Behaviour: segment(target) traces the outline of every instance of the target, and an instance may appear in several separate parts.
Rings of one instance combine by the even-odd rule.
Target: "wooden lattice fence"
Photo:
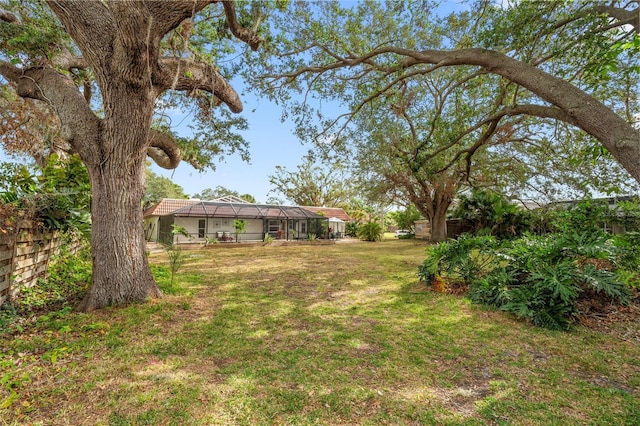
[[[47,270],[51,257],[58,253],[63,241],[59,232],[34,228],[31,222],[21,222],[13,233],[0,234],[0,306],[8,299],[16,296],[22,288],[34,286],[38,279],[46,277]],[[69,245],[68,249],[76,253],[82,243],[78,241]]]

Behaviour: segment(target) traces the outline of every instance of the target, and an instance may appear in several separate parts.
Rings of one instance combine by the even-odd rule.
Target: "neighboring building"
[[[316,213],[318,208],[312,207],[284,206],[260,204],[253,204],[234,197],[227,197],[212,201],[190,200],[163,200],[157,205],[144,211],[146,236],[148,241],[168,241],[171,237],[172,225],[174,224],[187,230],[189,237],[178,235],[173,238],[175,243],[202,242],[211,240],[228,241],[248,241],[261,241],[268,235],[275,239],[308,239],[311,234],[319,238],[338,238],[344,235],[344,217],[349,218],[342,209],[322,209],[325,215]],[[236,236],[234,220],[243,220],[246,228]],[[339,215],[327,218],[326,214]]]

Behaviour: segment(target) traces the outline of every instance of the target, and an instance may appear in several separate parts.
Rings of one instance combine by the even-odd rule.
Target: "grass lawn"
[[[163,299],[141,305],[82,314],[65,311],[47,314],[15,336],[0,335],[0,424],[111,425],[487,425],[640,425],[640,344],[583,328],[567,333],[537,329],[502,314],[471,305],[466,298],[433,292],[417,280],[416,271],[424,256],[424,242],[391,239],[378,243],[363,242],[320,245],[215,246],[187,252],[190,258],[176,277],[177,285]],[[159,282],[165,287],[169,281],[165,253],[150,255]]]

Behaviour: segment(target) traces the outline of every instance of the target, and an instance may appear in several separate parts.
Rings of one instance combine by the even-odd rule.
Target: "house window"
[[[269,220],[269,226],[268,224],[269,232],[278,232],[280,228],[280,225],[279,220]]]
[[[204,219],[200,219],[198,222],[198,238],[204,238],[205,236],[205,230],[206,222]]]
[[[301,222],[300,225],[300,232],[302,233],[306,233],[307,231],[307,223],[305,222]]]

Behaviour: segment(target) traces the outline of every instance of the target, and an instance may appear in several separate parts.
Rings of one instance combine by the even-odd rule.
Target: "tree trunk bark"
[[[430,221],[431,229],[431,242],[442,242],[447,240],[446,213],[447,209],[437,208],[434,210],[434,214]]]
[[[81,311],[89,311],[113,305],[122,305],[159,297],[161,293],[154,280],[149,268],[146,252],[141,204],[144,182],[143,167],[133,164],[128,168],[118,167],[115,162],[109,161],[110,166],[92,169],[90,173],[92,184],[92,253],[93,271],[92,284],[88,293],[77,309]]]
[[[146,255],[142,205],[145,188],[146,153],[154,98],[150,87],[133,88],[125,84],[110,84],[104,92],[105,117],[101,125],[99,163],[87,164],[92,186],[92,253],[93,269],[92,286],[77,310],[88,311],[114,305],[122,305],[159,297],[161,293],[151,274]]]

